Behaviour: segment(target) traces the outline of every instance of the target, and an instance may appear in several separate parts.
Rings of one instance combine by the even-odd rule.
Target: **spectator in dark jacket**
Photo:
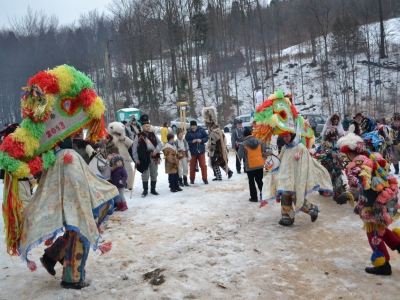
[[[207,172],[207,168],[205,158],[205,144],[208,140],[208,136],[204,129],[198,127],[196,121],[192,120],[190,123],[190,131],[187,132],[185,138],[188,143],[190,152],[192,157],[190,161],[190,180],[191,184],[194,184],[196,163],[198,161],[201,169],[202,177],[204,183],[208,185]]]
[[[117,155],[113,157],[112,156],[111,162],[112,160],[111,175],[111,183],[116,186],[118,190],[121,197],[120,200],[117,200],[116,205],[116,211],[124,211],[128,209],[124,195],[126,184],[126,183],[128,176],[126,170],[124,166],[124,159],[121,155]]]

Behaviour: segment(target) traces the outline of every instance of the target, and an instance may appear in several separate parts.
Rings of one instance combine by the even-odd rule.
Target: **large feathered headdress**
[[[218,123],[217,112],[216,108],[213,106],[209,106],[211,107],[204,107],[202,110],[203,121],[205,126],[208,127]]]
[[[285,135],[289,133],[296,134],[297,138],[308,148],[310,148],[314,142],[315,138],[311,127],[308,123],[304,121],[303,117],[298,114],[297,110],[288,97],[284,97],[283,91],[279,90],[272,94],[259,106],[257,108],[254,114],[253,125],[254,128],[253,135],[264,142],[270,142],[273,134],[278,136]]]

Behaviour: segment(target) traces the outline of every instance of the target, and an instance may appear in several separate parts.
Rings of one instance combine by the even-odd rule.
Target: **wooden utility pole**
[[[107,96],[109,97],[110,95],[111,94],[112,103],[113,107],[113,114],[111,114],[113,120],[108,120],[108,122],[115,121],[117,120],[117,114],[115,96],[113,88],[113,84],[112,73],[110,57],[109,46],[109,40],[105,38],[105,77]],[[108,97],[107,102],[108,102],[109,98]]]

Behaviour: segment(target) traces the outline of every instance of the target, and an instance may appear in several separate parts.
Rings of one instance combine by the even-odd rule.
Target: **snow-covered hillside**
[[[355,110],[360,111],[367,115],[375,115],[379,117],[391,116],[395,110],[399,110],[393,101],[400,96],[400,30],[400,18],[386,20],[385,25],[388,58],[379,60],[378,40],[379,36],[379,23],[372,24],[360,27],[361,32],[365,37],[368,33],[372,51],[371,60],[372,99],[369,98],[368,77],[368,68],[365,62],[367,58],[365,53],[360,53],[355,56],[355,80],[357,109],[354,105],[352,86],[352,74],[350,62],[345,65],[343,58],[336,56],[332,53],[332,34],[328,35],[329,63],[326,81],[328,90],[328,96],[323,96],[321,72],[321,65],[312,66],[311,43],[307,42],[284,49],[282,53],[284,59],[282,65],[275,64],[273,68],[274,72],[273,78],[274,86],[271,79],[263,82],[259,81],[257,85],[264,88],[263,93],[265,98],[279,88],[285,92],[293,94],[293,100],[300,112],[315,113],[329,115],[329,108],[327,103],[331,102],[331,112],[339,112],[342,116],[345,112],[350,115],[354,114]],[[238,100],[243,102],[239,109],[239,114],[250,113],[253,108],[253,98],[256,92],[252,87],[252,80],[250,76],[246,77],[246,69],[242,68],[237,71],[237,86]],[[206,104],[217,106],[215,94],[215,81],[212,81],[210,75],[201,80]],[[169,100],[160,108],[172,114],[176,114],[176,98],[174,94],[170,94],[171,88],[166,91]],[[197,106],[196,115],[200,116],[204,102],[201,89],[194,89],[194,96]],[[231,96],[236,97],[235,82],[231,77],[229,84]],[[323,56],[323,38],[316,39],[317,48],[322,49],[318,52]],[[258,69],[258,78],[265,78],[265,72],[260,65]],[[386,103],[384,109],[376,103],[377,99],[383,99]],[[346,93],[350,102],[347,108],[344,102]],[[237,115],[236,106],[232,106],[235,115]],[[256,61],[262,62],[263,58],[259,56]],[[303,74],[303,89],[302,86],[302,72]],[[299,53],[303,55],[299,60]],[[347,73],[347,80],[343,77]]]

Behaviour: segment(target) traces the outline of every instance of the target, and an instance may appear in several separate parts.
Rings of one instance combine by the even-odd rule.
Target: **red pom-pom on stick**
[[[265,200],[263,201],[262,201],[259,207],[260,208],[261,208],[269,203]]]

